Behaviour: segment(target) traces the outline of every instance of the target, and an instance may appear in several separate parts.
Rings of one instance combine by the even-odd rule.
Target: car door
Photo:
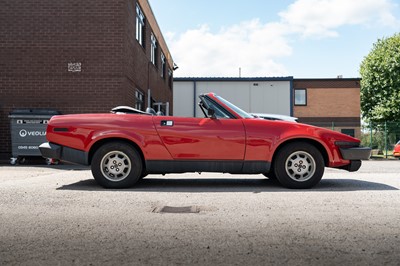
[[[154,116],[153,120],[158,133],[162,141],[170,153],[173,159],[178,160],[243,160],[245,152],[245,131],[242,119],[195,118]]]

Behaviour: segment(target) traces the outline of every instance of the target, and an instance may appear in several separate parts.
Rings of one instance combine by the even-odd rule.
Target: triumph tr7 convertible
[[[201,94],[199,105],[205,118],[158,116],[127,107],[115,108],[109,114],[80,114],[53,116],[49,122],[46,136],[48,141],[39,146],[43,157],[85,165],[91,165],[91,171],[98,184],[106,188],[129,188],[148,174],[160,174],[194,172],[218,172],[236,174],[262,174],[269,178],[277,179],[282,186],[296,189],[311,188],[321,181],[325,167],[339,168],[349,171],[357,171],[361,165],[361,160],[370,158],[371,148],[361,147],[359,139],[330,130],[303,124],[283,121],[273,121],[256,118],[214,93]]]

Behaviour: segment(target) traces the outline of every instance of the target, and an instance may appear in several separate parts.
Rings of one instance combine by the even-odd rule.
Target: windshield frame
[[[220,96],[210,92],[211,93],[207,93],[199,95],[200,100],[207,99],[218,105],[224,110],[228,113],[232,116],[228,118],[233,119],[245,119],[254,118],[254,116],[245,111],[233,104],[227,100]]]

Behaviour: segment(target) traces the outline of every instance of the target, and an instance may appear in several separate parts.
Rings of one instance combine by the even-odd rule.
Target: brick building
[[[87,0],[83,1],[73,0],[28,0],[24,1],[4,0],[0,5],[0,158],[10,157],[11,149],[10,131],[8,115],[15,108],[38,108],[55,109],[63,113],[107,112],[112,108],[119,105],[133,106],[143,110],[150,104],[162,108],[165,113],[172,113],[173,61],[162,34],[147,0]]]
[[[299,118],[299,122],[310,124],[322,127],[331,128],[346,134],[354,136],[359,138],[361,134],[360,94],[360,78],[337,78],[335,79],[294,79],[293,85],[294,93],[294,102],[293,115]]]

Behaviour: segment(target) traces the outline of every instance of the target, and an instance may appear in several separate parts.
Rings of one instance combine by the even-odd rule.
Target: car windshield
[[[240,116],[243,118],[254,118],[253,116],[246,112],[241,109],[228,101],[221,97],[217,95],[214,96],[227,106],[235,112]]]

